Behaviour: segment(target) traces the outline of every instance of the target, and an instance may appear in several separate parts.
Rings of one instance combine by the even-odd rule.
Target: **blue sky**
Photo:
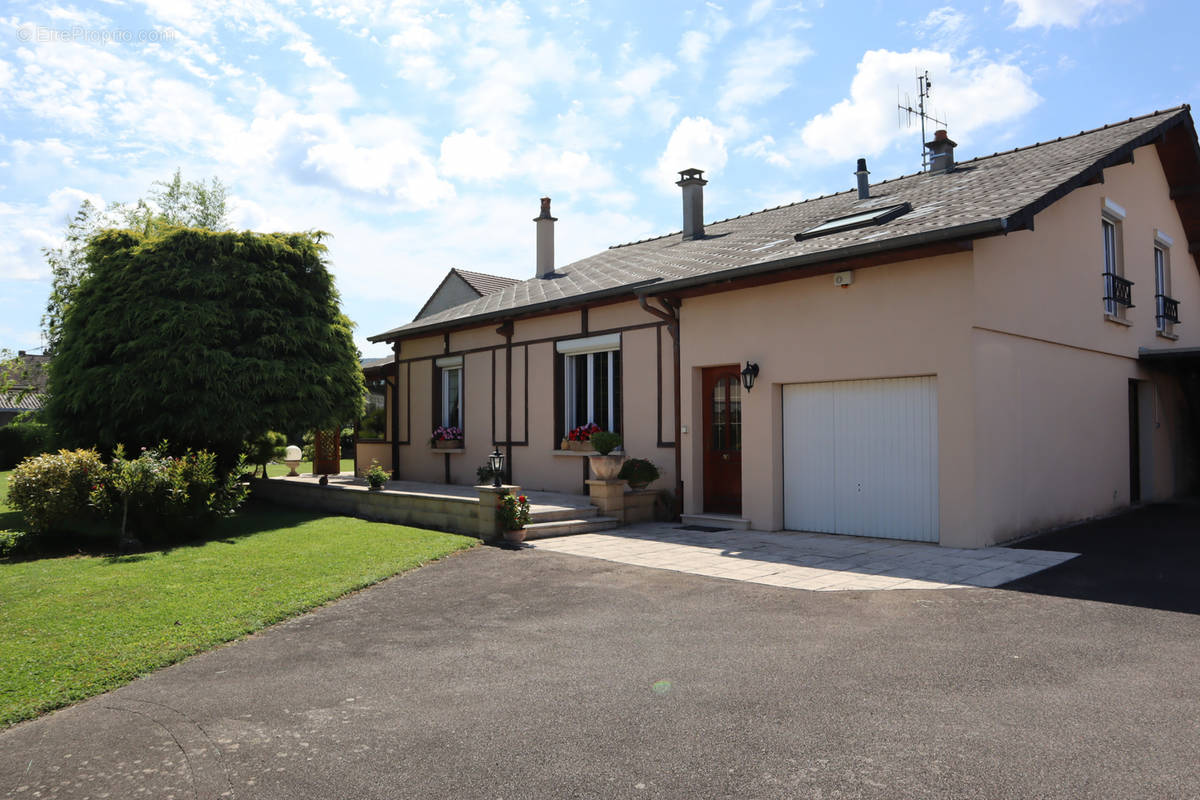
[[[332,268],[364,354],[385,353],[364,339],[410,319],[451,266],[518,277],[533,276],[537,198],[552,196],[560,266],[612,244],[679,229],[681,212],[674,172],[692,166],[707,170],[706,217],[713,220],[852,187],[855,158],[867,156],[873,182],[920,169],[919,128],[897,124],[896,93],[914,95],[917,70],[931,72],[933,109],[947,121],[962,160],[1200,99],[1200,78],[1194,40],[1200,17],[1196,3],[1107,0],[1002,0],[984,5],[901,2],[602,3],[572,0],[456,4],[336,2],[105,1],[79,5],[8,1],[0,15],[0,347],[30,349],[40,346],[39,322],[49,284],[41,248],[55,243],[80,200],[132,201],[179,167],[187,180],[218,176],[229,186],[236,228],[330,231]]]

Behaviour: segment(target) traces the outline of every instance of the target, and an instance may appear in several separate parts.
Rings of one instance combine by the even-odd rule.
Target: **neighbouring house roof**
[[[0,412],[16,412],[37,410],[43,407],[48,377],[45,367],[49,360],[49,356],[29,354],[22,352],[16,357],[20,364],[13,376],[15,383],[14,391],[9,393],[0,393]]]
[[[756,274],[791,269],[940,242],[968,239],[1032,228],[1034,215],[1075,189],[1102,178],[1102,170],[1130,161],[1135,148],[1158,142],[1167,173],[1176,175],[1171,188],[1200,185],[1200,153],[1188,105],[1069,136],[959,163],[952,172],[919,173],[870,185],[871,198],[859,200],[856,189],[706,224],[703,237],[684,241],[680,232],[613,247],[563,267],[548,276],[521,281],[496,292],[370,337],[372,341],[394,340],[577,305],[623,295],[660,294]],[[878,225],[839,230],[797,241],[795,235],[834,219],[908,203],[912,209]],[[1200,197],[1181,194],[1176,197],[1193,251],[1200,249]]]
[[[364,373],[369,377],[381,377],[386,373],[390,371],[390,367],[394,364],[394,356],[387,356],[362,360],[362,368]]]
[[[452,268],[452,272],[456,273],[482,296],[501,291],[508,287],[521,282],[519,279],[502,276],[492,275],[465,270],[458,268]]]
[[[453,307],[480,297],[495,293],[520,282],[518,279],[469,271],[452,267],[415,316],[414,321],[437,314],[449,307]],[[459,297],[454,297],[454,283],[459,286]],[[464,293],[470,299],[460,300]]]

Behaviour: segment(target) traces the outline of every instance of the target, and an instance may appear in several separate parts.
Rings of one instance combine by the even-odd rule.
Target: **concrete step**
[[[526,540],[573,534],[586,533],[613,529],[619,527],[620,522],[617,518],[602,516],[592,516],[546,522],[532,523],[526,526]]]
[[[733,515],[710,513],[698,513],[696,514],[682,514],[681,519],[682,525],[695,525],[716,528],[724,530],[750,530],[750,521]]]
[[[531,523],[543,523],[594,517],[598,515],[599,509],[595,506],[587,506],[583,507],[572,506],[533,505],[530,511]]]

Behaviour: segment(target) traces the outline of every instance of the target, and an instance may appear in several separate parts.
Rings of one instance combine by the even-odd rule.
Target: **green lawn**
[[[251,504],[235,518],[221,523],[209,540],[192,545],[122,557],[78,556],[0,562],[0,727],[117,687],[143,674],[307,610],[402,571],[475,544],[474,538],[341,517],[328,517]],[[0,471],[0,529],[18,527],[20,516],[2,504],[9,473]]]
[[[289,468],[283,464],[268,464],[268,473],[269,477],[280,477],[288,474]],[[342,473],[354,473],[354,459],[341,459],[340,464],[340,469]],[[311,474],[313,466],[311,461],[301,462],[297,470],[301,475]],[[254,465],[257,471],[257,474],[261,474],[261,465]]]

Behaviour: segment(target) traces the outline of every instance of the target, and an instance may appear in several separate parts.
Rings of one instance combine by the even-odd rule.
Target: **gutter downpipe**
[[[674,517],[677,521],[681,517],[683,505],[682,459],[681,446],[681,366],[679,312],[681,300],[664,297],[657,298],[665,311],[650,307],[646,295],[638,294],[638,301],[643,310],[665,321],[672,340],[673,350],[673,370],[674,386],[673,397],[674,419],[674,462],[676,478]]]
[[[496,329],[496,332],[505,338],[505,442],[506,446],[505,463],[507,470],[507,481],[510,485],[515,482],[513,476],[514,475],[512,457],[512,340],[514,332],[514,326],[511,320],[506,322]],[[528,403],[527,397],[524,402]]]
[[[392,415],[391,457],[393,466],[392,475],[392,480],[400,480],[399,463],[399,401],[398,403],[401,342],[397,341],[393,343],[394,357],[394,372],[392,390]]]

